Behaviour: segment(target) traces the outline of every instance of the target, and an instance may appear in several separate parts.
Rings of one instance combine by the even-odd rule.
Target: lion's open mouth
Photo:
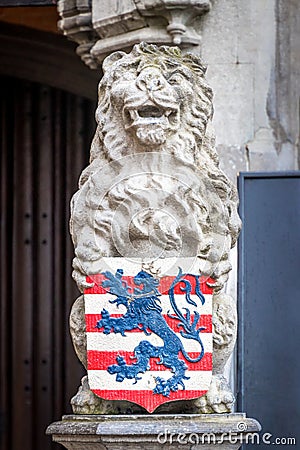
[[[138,113],[139,117],[144,118],[152,118],[161,117],[164,115],[164,111],[161,109],[153,105],[147,105],[138,109]]]
[[[125,128],[146,126],[153,125],[159,125],[165,129],[170,127],[173,128],[178,125],[178,110],[174,108],[167,108],[161,107],[151,103],[148,103],[135,108],[125,107],[123,111],[124,120],[125,124]]]

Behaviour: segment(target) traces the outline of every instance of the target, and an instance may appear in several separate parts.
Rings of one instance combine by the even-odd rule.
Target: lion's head
[[[183,55],[178,47],[159,47],[143,43],[135,46],[130,54],[122,52],[116,52],[106,58],[103,64],[104,75],[99,84],[99,101],[96,113],[96,118],[98,125],[91,151],[91,162],[95,159],[113,160],[133,153],[149,151],[163,151],[177,156],[186,161],[195,163],[199,157],[199,151],[203,143],[212,139],[211,132],[206,128],[213,114],[212,97],[212,91],[204,78],[205,68],[198,57],[192,54]],[[203,146],[211,153],[210,157],[217,158],[213,146]],[[83,175],[82,182],[87,178]]]
[[[103,62],[104,75],[99,85],[99,101],[96,113],[97,129],[92,143],[90,164],[80,178],[80,189],[73,199],[71,230],[75,247],[74,274],[76,279],[80,280],[80,272],[87,274],[97,272],[97,262],[104,256],[139,256],[150,252],[146,242],[150,240],[155,249],[154,256],[160,251],[160,256],[190,256],[191,251],[204,262],[203,271],[217,279],[221,288],[230,269],[228,257],[230,247],[235,244],[240,224],[237,214],[237,196],[235,188],[219,168],[211,125],[213,111],[211,90],[204,77],[205,69],[197,56],[183,53],[176,47],[159,47],[142,43],[134,47],[131,53],[115,52]]]

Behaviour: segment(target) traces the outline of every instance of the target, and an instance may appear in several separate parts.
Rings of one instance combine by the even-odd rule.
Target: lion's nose
[[[166,84],[166,81],[163,76],[160,72],[159,70],[152,68],[147,68],[142,71],[139,75],[136,81],[136,84],[138,88],[144,91],[155,91],[164,88]]]

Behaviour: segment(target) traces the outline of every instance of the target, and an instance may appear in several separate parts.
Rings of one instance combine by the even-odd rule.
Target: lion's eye
[[[179,85],[184,79],[184,77],[180,74],[176,74],[172,75],[168,80],[168,83],[172,85]]]

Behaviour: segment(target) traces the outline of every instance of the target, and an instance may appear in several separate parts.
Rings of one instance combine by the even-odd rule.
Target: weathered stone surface
[[[250,140],[253,136],[254,120],[254,115],[252,107],[254,94],[253,77],[253,65],[249,64],[209,64],[207,72],[207,77],[214,92],[214,104],[216,108],[213,120],[213,125],[216,131],[216,145],[231,146],[242,146],[246,135]]]
[[[146,21],[140,13],[134,0],[124,0],[121,2],[114,0],[103,0],[100,2],[92,2],[93,14],[93,25],[98,34],[103,39],[113,36],[124,34],[130,31],[139,29],[147,26]]]
[[[249,157],[248,150],[246,145],[241,147],[236,145],[232,146],[222,145],[217,145],[217,151],[219,155],[220,159],[220,168],[225,171],[226,174],[230,179],[233,183],[236,183],[237,174],[249,170]],[[232,282],[232,274],[230,279]],[[233,297],[236,298],[235,294]],[[235,267],[235,265],[232,266]]]
[[[198,449],[238,450],[248,435],[259,432],[260,428],[259,423],[253,419],[246,418],[245,414],[225,414],[221,415],[180,415],[122,416],[64,416],[62,421],[51,424],[47,430],[47,434],[51,434],[54,441],[62,444],[68,449],[76,450],[133,449],[141,450],[146,448],[154,450],[165,449],[179,449],[183,447],[189,449]]]
[[[298,168],[297,155],[299,105],[297,100],[299,89],[299,28],[299,4],[296,0],[291,2],[268,0],[263,3],[259,0],[220,0],[215,2],[209,14],[203,16],[199,28],[202,34],[201,55],[208,66],[207,78],[216,93],[214,105],[215,109],[214,125],[217,132],[217,145],[221,150],[220,156],[221,166],[234,182],[239,171],[267,171],[294,170]],[[268,151],[264,145],[266,141],[260,139],[261,129],[269,133]],[[245,155],[245,150],[248,143],[255,145],[255,150]],[[239,79],[235,73],[237,66],[242,66],[243,74]],[[248,158],[245,165],[239,165],[240,156]],[[232,155],[235,149],[237,155]]]
[[[234,399],[223,376],[224,366],[234,346],[236,335],[236,315],[234,302],[222,292],[231,267],[229,254],[236,241],[240,226],[240,221],[237,214],[237,194],[233,185],[219,168],[212,127],[212,92],[204,77],[205,70],[198,58],[191,54],[182,55],[179,49],[140,44],[129,55],[119,51],[109,56],[103,63],[104,76],[99,85],[99,102],[96,114],[98,125],[91,149],[91,163],[81,176],[80,187],[72,201],[71,231],[75,248],[74,271],[73,275],[80,290],[89,285],[85,278],[103,271],[103,262],[106,257],[138,258],[151,265],[156,259],[189,257],[196,260],[199,273],[214,279],[213,317],[214,341],[214,363],[212,389],[202,403],[196,403],[199,412],[230,412]],[[86,380],[81,390],[72,401],[76,412],[103,411],[103,404],[93,406],[93,396],[88,397]],[[80,337],[73,339],[81,348],[76,349],[84,362],[85,345],[82,332],[84,328],[80,321],[84,319],[78,302],[72,313],[71,323],[76,325]],[[83,394],[84,399],[81,410],[80,399]],[[191,401],[190,408],[195,409]]]

